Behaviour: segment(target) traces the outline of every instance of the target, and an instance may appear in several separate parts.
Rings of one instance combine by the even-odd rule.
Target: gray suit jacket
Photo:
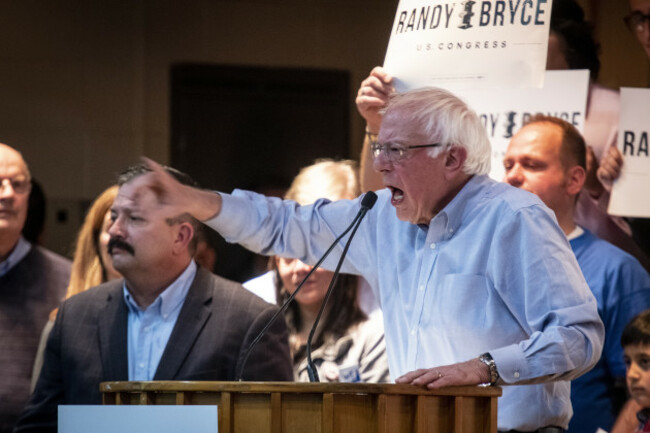
[[[127,339],[127,307],[124,301],[122,288],[123,279],[103,284],[71,298],[61,306],[46,348],[43,368],[32,397],[16,426],[15,432],[39,431],[57,431],[57,404],[101,404],[99,382],[128,380]],[[240,285],[199,269],[189,291],[155,374],[154,380],[195,380],[234,381],[243,357],[251,342],[277,309],[246,290]],[[292,366],[289,354],[286,325],[280,317],[270,328],[252,352],[242,375],[244,380],[257,381],[289,381],[293,379]]]

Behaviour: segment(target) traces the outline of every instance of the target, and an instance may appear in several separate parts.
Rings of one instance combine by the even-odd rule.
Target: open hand
[[[151,170],[151,172],[136,178],[133,182],[138,184],[138,188],[148,188],[156,194],[159,202],[169,216],[174,217],[187,213],[201,221],[209,219],[217,215],[221,209],[221,196],[213,192],[199,189],[188,185],[181,184],[159,164],[149,158],[143,157],[142,160]]]

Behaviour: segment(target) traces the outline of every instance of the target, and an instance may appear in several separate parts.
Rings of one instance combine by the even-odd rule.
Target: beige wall
[[[167,0],[147,1],[15,0],[0,2],[0,65],[0,140],[14,146],[23,152],[36,177],[42,181],[51,203],[47,243],[59,250],[69,243],[79,218],[78,200],[92,198],[111,182],[116,171],[133,162],[143,154],[167,163],[169,151],[169,67],[172,62],[205,62],[233,64],[344,69],[351,72],[350,110],[354,110],[353,103],[357,85],[374,65],[382,62],[397,0]],[[603,42],[603,60],[602,81],[611,86],[645,86],[649,83],[648,61],[621,23],[621,17],[626,13],[625,2],[591,2],[584,5],[590,13],[597,12],[600,38]],[[354,114],[351,118],[351,148],[357,154],[364,124]],[[57,223],[54,219],[58,210],[68,211],[69,221]]]

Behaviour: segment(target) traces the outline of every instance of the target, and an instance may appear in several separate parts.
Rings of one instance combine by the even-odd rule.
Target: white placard
[[[511,138],[523,125],[528,118],[537,113],[549,115],[561,118],[572,124],[581,132],[584,126],[589,79],[589,70],[567,70],[565,71],[546,71],[545,86],[540,89],[531,88],[527,89],[496,89],[490,88],[459,91],[455,93],[469,104],[481,118],[486,128],[492,147],[492,153],[490,177],[499,181],[503,180],[504,173],[503,162],[504,155]]]
[[[65,433],[177,433],[181,432],[204,433],[217,433],[217,405],[208,406],[192,405],[183,406],[147,405],[138,406],[120,405],[113,406],[91,405],[61,405],[58,409],[58,433]]]
[[[393,25],[383,67],[394,77],[394,85],[399,92],[427,86],[442,87],[453,91],[461,88],[494,87],[542,87],[546,60],[552,0],[485,0],[481,1],[423,0],[400,0]]]
[[[650,217],[650,124],[650,89],[634,88],[621,88],[620,99],[621,104],[618,141],[617,146],[623,156],[624,163],[620,177],[614,184],[609,201],[608,214],[633,217]]]

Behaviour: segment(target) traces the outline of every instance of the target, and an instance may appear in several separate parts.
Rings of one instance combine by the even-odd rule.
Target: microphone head
[[[361,202],[361,206],[369,210],[373,207],[376,202],[377,198],[377,195],[372,191],[368,191],[362,199]]]

